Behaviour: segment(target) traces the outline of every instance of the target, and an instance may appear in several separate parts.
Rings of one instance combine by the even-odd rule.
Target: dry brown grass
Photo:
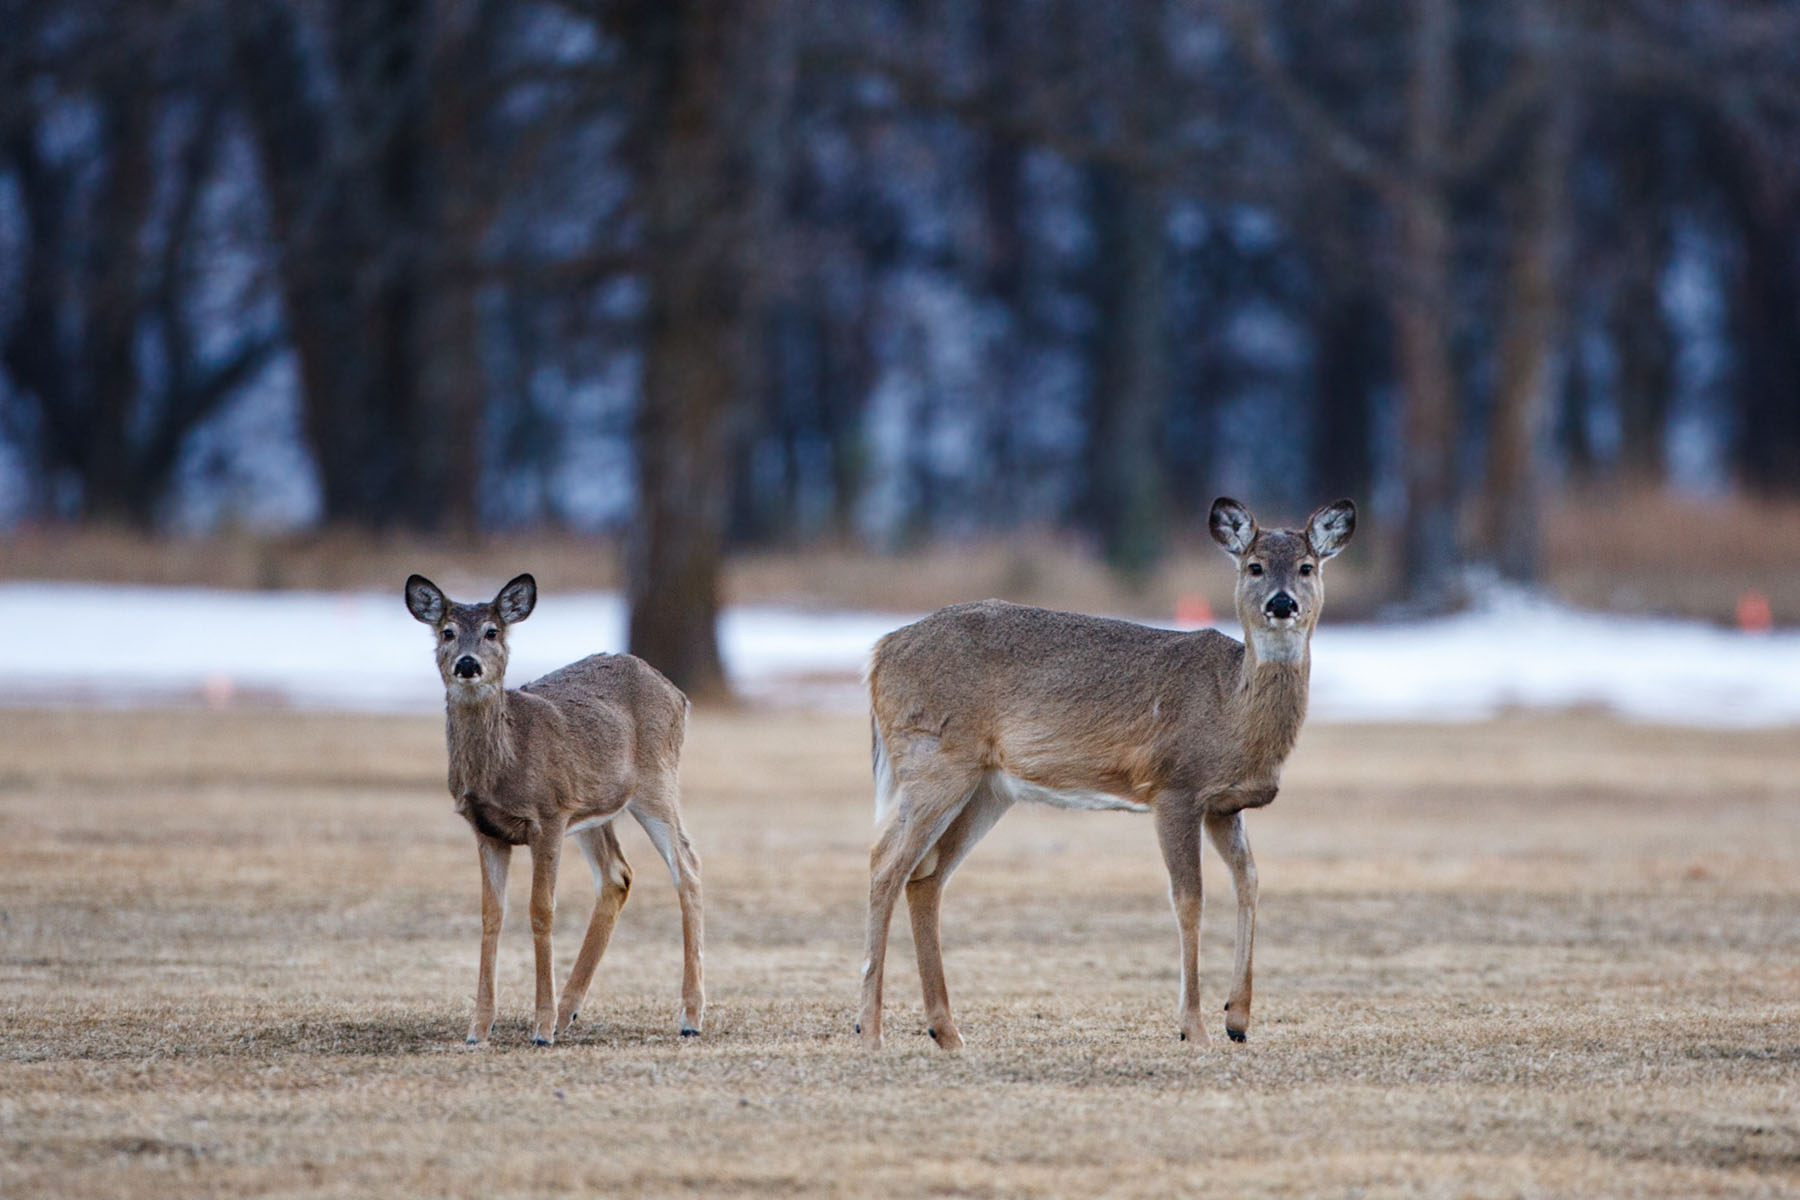
[[[1769,600],[1777,623],[1789,626],[1800,624],[1800,504],[1763,502],[1741,497],[1705,501],[1668,494],[1623,495],[1599,493],[1565,500],[1546,527],[1546,550],[1556,591],[1573,602],[1590,608],[1671,614],[1730,622],[1737,598],[1755,588]]]
[[[866,1057],[852,1035],[870,804],[863,720],[752,712],[696,715],[685,773],[687,808],[708,869],[710,1012],[705,1038],[677,1038],[678,916],[666,877],[635,829],[624,835],[638,883],[574,1039],[547,1050],[527,1045],[529,950],[516,877],[494,1045],[463,1048],[478,936],[476,856],[442,789],[439,723],[254,712],[116,714],[0,713],[0,1196],[419,1195],[1493,1196],[1800,1195],[1800,738],[1637,729],[1582,716],[1439,728],[1310,728],[1292,762],[1281,801],[1250,819],[1263,879],[1255,1021],[1249,1045],[1195,1050],[1174,1038],[1174,936],[1149,825],[1127,816],[1020,810],[1008,816],[957,877],[945,909],[948,964],[968,1053],[943,1055],[925,1039],[903,916],[892,951],[888,1051]],[[1222,1004],[1233,903],[1210,856],[1205,987]],[[565,871],[557,938],[565,969],[591,899],[584,871]]]
[[[323,530],[272,537],[230,532],[207,537],[151,537],[130,530],[100,526],[27,525],[0,535],[0,579],[91,580],[104,582],[267,590],[288,589],[331,590],[393,588],[415,570],[443,579],[446,585],[504,580],[524,569],[532,570],[548,590],[613,589],[621,584],[618,548],[613,540],[552,533],[484,536],[469,543],[397,534],[387,535],[345,530]]]
[[[247,588],[389,589],[413,570],[423,571],[453,590],[491,587],[520,570],[532,570],[547,591],[618,588],[622,579],[618,546],[609,539],[550,533],[488,535],[468,544],[327,530],[272,539],[228,535],[208,539],[148,538],[115,530],[40,526],[0,534],[0,579],[74,579]],[[1133,587],[1122,583],[1079,538],[1027,532],[985,541],[939,544],[900,554],[827,546],[736,554],[728,563],[725,588],[729,600],[922,612],[958,601],[995,597],[1071,610],[1168,618],[1184,597],[1204,597],[1220,615],[1229,615],[1233,578],[1229,565],[1198,525],[1184,532],[1159,570]],[[1628,495],[1597,493],[1564,497],[1550,509],[1544,530],[1549,590],[1584,607],[1686,616],[1729,624],[1742,592],[1755,587],[1769,598],[1778,624],[1800,625],[1800,504],[1762,504],[1743,499],[1705,500],[1655,493]],[[1364,542],[1331,567],[1331,609],[1336,620],[1369,616],[1378,604],[1378,523],[1366,516]],[[1302,513],[1266,513],[1270,520],[1296,520]]]

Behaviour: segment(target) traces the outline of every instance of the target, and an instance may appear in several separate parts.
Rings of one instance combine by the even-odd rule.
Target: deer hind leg
[[[633,876],[613,831],[608,825],[579,830],[572,835],[587,861],[594,879],[596,901],[584,940],[563,991],[558,1011],[556,1031],[559,1037],[576,1021],[579,1008],[584,1002],[597,966],[605,952],[620,912],[627,901]]]
[[[676,786],[672,780],[660,789],[646,789],[631,801],[630,811],[649,837],[670,871],[680,905],[683,937],[683,967],[680,1032],[683,1037],[697,1036],[701,1033],[705,1004],[703,977],[704,910],[700,860],[682,823]]]
[[[972,796],[979,781],[976,775],[930,768],[898,777],[896,803],[871,853],[871,879],[860,1012],[857,1027],[866,1050],[881,1048],[882,981],[888,933],[894,908],[905,885]]]
[[[1181,1040],[1207,1046],[1210,1040],[1201,1021],[1199,1005],[1199,943],[1203,898],[1201,875],[1199,814],[1190,806],[1167,798],[1155,806],[1155,818],[1158,840],[1170,878],[1170,897],[1177,924],[1180,949],[1181,988],[1178,1009]]]
[[[985,779],[913,872],[905,887],[921,979],[928,1034],[945,1050],[961,1049],[963,1042],[951,1014],[940,946],[939,915],[943,888],[960,862],[1012,804],[1011,797]]]
[[[512,847],[503,842],[477,834],[482,886],[482,933],[474,1014],[466,1039],[471,1046],[485,1042],[491,1031],[495,1013],[495,964],[497,947],[506,911],[506,890]]]
[[[1258,886],[1255,865],[1240,813],[1206,815],[1205,826],[1208,836],[1232,873],[1236,897],[1237,919],[1233,981],[1226,1009],[1226,1033],[1235,1042],[1246,1042],[1251,1008],[1252,984],[1252,959]]]

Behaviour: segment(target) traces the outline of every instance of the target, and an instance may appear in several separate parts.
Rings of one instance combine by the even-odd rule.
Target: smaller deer
[[[699,859],[682,825],[677,778],[689,704],[684,694],[650,665],[631,655],[594,654],[514,690],[504,687],[509,628],[532,614],[538,589],[531,574],[518,575],[490,603],[454,603],[427,578],[414,573],[404,584],[408,611],[434,630],[437,663],[446,688],[449,789],[459,812],[476,831],[482,882],[482,937],[474,1016],[466,1041],[477,1045],[489,1037],[495,1013],[494,963],[506,906],[506,885],[513,846],[529,845],[532,858],[530,913],[537,973],[533,1044],[548,1045],[573,1024],[631,887],[632,875],[610,823],[627,811],[643,828],[671,871],[680,903],[684,952],[680,1031],[683,1037],[700,1033],[704,1006],[702,975],[703,910]],[[582,946],[557,1005],[553,982],[551,937],[559,852],[564,838],[573,837],[588,861],[598,895]]]
[[[1024,798],[1072,809],[1151,812],[1167,870],[1180,943],[1179,1031],[1183,1040],[1208,1043],[1198,1008],[1202,830],[1231,868],[1237,899],[1236,957],[1225,1022],[1230,1039],[1245,1041],[1249,1022],[1257,881],[1241,811],[1271,803],[1306,710],[1311,638],[1324,599],[1320,567],[1352,538],[1356,509],[1347,499],[1318,509],[1302,530],[1260,530],[1247,508],[1221,497],[1210,510],[1210,533],[1237,562],[1236,610],[1247,636],[1242,644],[1211,629],[1188,633],[992,601],[949,607],[882,638],[869,669],[878,837],[873,849],[859,1032],[870,1050],[881,1047],[883,969],[891,915],[903,888],[910,912],[929,1033],[946,1050],[963,1044],[950,1012],[938,938],[941,891],[959,863],[1013,803]]]

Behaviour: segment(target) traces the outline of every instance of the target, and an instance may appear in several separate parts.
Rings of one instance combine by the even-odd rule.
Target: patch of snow
[[[1312,719],[1328,721],[1471,721],[1513,709],[1599,708],[1645,722],[1722,727],[1800,726],[1800,632],[1751,635],[1689,622],[1572,611],[1540,600],[1502,597],[1464,615],[1408,623],[1324,626],[1314,638]],[[78,584],[0,584],[0,621],[33,634],[10,646],[3,703],[225,703],[245,699],[317,709],[430,712],[443,703],[429,636],[406,612],[398,593],[252,593]],[[721,652],[733,684],[755,700],[855,711],[865,703],[859,677],[874,642],[911,616],[740,605],[720,618]],[[512,633],[511,682],[520,683],[589,653],[624,649],[626,606],[616,593],[554,595]]]
[[[1475,720],[1511,709],[1599,708],[1639,722],[1715,727],[1770,727],[1800,724],[1800,633],[1747,634],[1694,622],[1575,611],[1539,599],[1495,599],[1474,612],[1423,622],[1321,628],[1314,637],[1311,712],[1316,719],[1350,721]]]

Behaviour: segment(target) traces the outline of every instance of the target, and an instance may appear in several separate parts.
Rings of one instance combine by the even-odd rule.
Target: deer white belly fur
[[[1111,793],[1081,789],[1052,789],[1001,771],[989,771],[988,776],[989,783],[1015,801],[1027,801],[1046,804],[1058,808],[1076,811],[1115,811],[1148,812],[1149,806]]]

